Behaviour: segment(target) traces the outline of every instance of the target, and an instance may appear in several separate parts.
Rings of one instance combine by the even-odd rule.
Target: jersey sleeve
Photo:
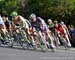
[[[25,18],[24,18],[21,16],[19,16],[19,19],[22,21],[26,21]]]

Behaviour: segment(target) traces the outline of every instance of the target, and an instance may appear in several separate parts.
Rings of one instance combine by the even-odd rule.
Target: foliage
[[[4,13],[9,14],[13,11],[16,11],[23,16],[27,18],[31,13],[35,13],[36,15],[41,16],[41,17],[46,19],[51,18],[54,20],[55,19],[63,20],[68,23],[70,23],[72,19],[73,22],[71,23],[75,23],[74,19],[75,19],[74,15],[75,17],[75,0],[1,0],[0,3],[0,12]]]

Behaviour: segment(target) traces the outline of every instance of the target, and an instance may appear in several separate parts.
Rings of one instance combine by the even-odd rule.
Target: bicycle
[[[9,34],[11,33],[6,32],[5,38],[3,38],[2,34],[3,34],[1,30],[0,31],[0,47],[3,43],[3,45],[7,45],[8,47],[12,47],[13,45],[13,39],[11,35]]]
[[[27,38],[26,34],[24,30],[25,29],[22,29],[19,25],[16,29],[16,31],[15,29],[13,33],[15,34],[12,34],[16,37],[14,39],[18,42],[23,49],[29,48],[30,42]],[[17,33],[17,31],[18,31],[18,32]]]
[[[50,38],[47,36],[46,36],[48,44],[47,45],[49,50],[50,48],[53,53],[55,50],[56,49],[52,47],[51,44],[51,39],[53,43],[55,45],[54,43],[56,43],[56,40],[54,40],[54,36],[53,36],[51,31],[49,31]]]
[[[67,50],[69,49],[68,44],[64,35],[65,34],[60,33],[59,36],[59,38],[63,45],[66,51]]]
[[[38,45],[40,49],[41,47],[42,52],[46,52],[47,50],[46,38],[45,33],[40,31],[36,31],[37,33]],[[42,36],[40,34],[41,32]]]

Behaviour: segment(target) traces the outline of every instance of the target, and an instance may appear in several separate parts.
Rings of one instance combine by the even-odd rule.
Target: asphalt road
[[[4,47],[0,47],[0,60],[75,60],[75,48],[70,48],[72,49],[68,50],[67,51],[62,48],[57,49],[55,52],[51,52],[51,50],[49,50],[45,53],[44,53],[39,50],[35,51],[37,50],[30,50],[32,49],[28,50],[23,50],[22,48],[18,47],[10,48]]]

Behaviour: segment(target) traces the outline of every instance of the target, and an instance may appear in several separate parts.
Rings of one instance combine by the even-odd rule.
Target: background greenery
[[[66,22],[68,24],[75,24],[75,0],[0,0],[0,13],[2,13],[10,15],[10,14],[12,11],[16,11],[20,14],[26,18],[28,18],[28,17],[31,13],[35,13],[36,15],[40,16],[46,20],[49,18],[53,19],[54,21],[56,19],[60,21],[62,20]]]

